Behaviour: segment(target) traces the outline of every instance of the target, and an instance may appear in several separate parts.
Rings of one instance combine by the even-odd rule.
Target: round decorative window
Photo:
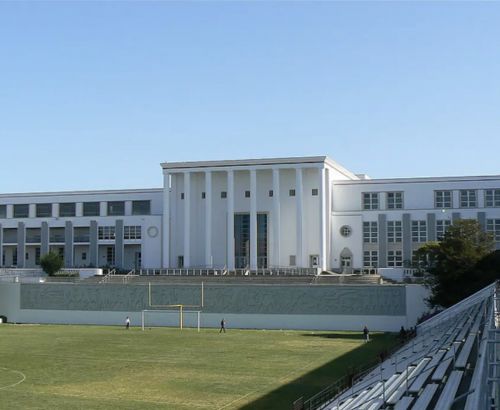
[[[158,228],[154,226],[150,226],[147,230],[147,233],[149,237],[153,238],[157,237],[158,233]]]
[[[352,231],[351,227],[347,225],[345,225],[340,228],[340,234],[344,237],[349,237],[351,235]]]

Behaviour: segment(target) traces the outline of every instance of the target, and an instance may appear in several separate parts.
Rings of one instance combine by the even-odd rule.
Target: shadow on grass
[[[364,336],[362,332],[358,333],[360,334],[353,334],[355,333],[350,334],[342,333],[305,333],[301,336],[310,337],[318,337],[330,339],[347,339],[355,341],[359,341],[364,340]]]
[[[244,405],[239,409],[248,410],[281,409],[288,410],[292,409],[293,402],[302,396],[306,400],[330,385],[343,376],[354,370],[352,369],[371,363],[376,364],[380,353],[385,350],[389,350],[398,344],[397,335],[392,333],[371,334],[371,341],[356,348],[307,373],[276,389],[246,405]],[[305,334],[303,336],[335,338],[339,336],[338,338],[359,340],[357,335],[353,335],[332,333],[331,335],[326,333],[317,333],[313,334]]]

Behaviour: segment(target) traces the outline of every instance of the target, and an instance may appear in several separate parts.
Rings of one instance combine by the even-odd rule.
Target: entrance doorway
[[[235,267],[238,269],[244,269],[249,267],[250,263],[250,213],[243,213],[241,214],[234,214],[235,260]],[[257,213],[257,268],[267,268],[268,264],[268,218],[266,213]]]

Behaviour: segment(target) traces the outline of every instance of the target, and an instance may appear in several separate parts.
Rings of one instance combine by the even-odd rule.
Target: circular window
[[[158,228],[154,226],[150,226],[147,230],[148,236],[152,238],[153,238],[157,237],[158,233]]]
[[[340,233],[343,237],[347,237],[351,235],[352,231],[351,227],[347,225],[345,225],[340,228]]]

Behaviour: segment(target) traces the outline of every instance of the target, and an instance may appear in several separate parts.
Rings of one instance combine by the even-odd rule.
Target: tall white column
[[[257,236],[257,185],[256,170],[251,168],[250,173],[250,269],[255,270],[257,269],[257,243],[258,245]]]
[[[191,221],[191,217],[190,212],[191,208],[190,204],[191,192],[191,172],[184,172],[184,256],[184,267],[188,268],[191,266],[190,257],[190,241]]]
[[[162,264],[163,268],[170,268],[170,174],[164,170],[163,212],[163,217],[162,221],[163,227],[163,244],[162,248],[163,252],[163,262]]]
[[[227,173],[227,270],[234,270],[235,266],[234,236],[234,171],[230,169]]]
[[[272,216],[273,236],[273,265],[279,268],[280,264],[280,222],[281,218],[280,211],[280,169],[273,169],[273,212]]]
[[[212,252],[212,171],[205,171],[205,265],[208,267],[213,267]]]
[[[319,222],[320,234],[320,241],[319,266],[322,270],[326,270],[327,264],[326,260],[327,256],[326,246],[327,242],[326,234],[327,230],[327,220],[328,222],[326,207],[326,193],[325,174],[325,170],[323,167],[318,169],[319,187],[319,212],[320,218]]]
[[[302,168],[296,168],[296,263],[297,267],[304,267],[303,248],[303,172]]]

